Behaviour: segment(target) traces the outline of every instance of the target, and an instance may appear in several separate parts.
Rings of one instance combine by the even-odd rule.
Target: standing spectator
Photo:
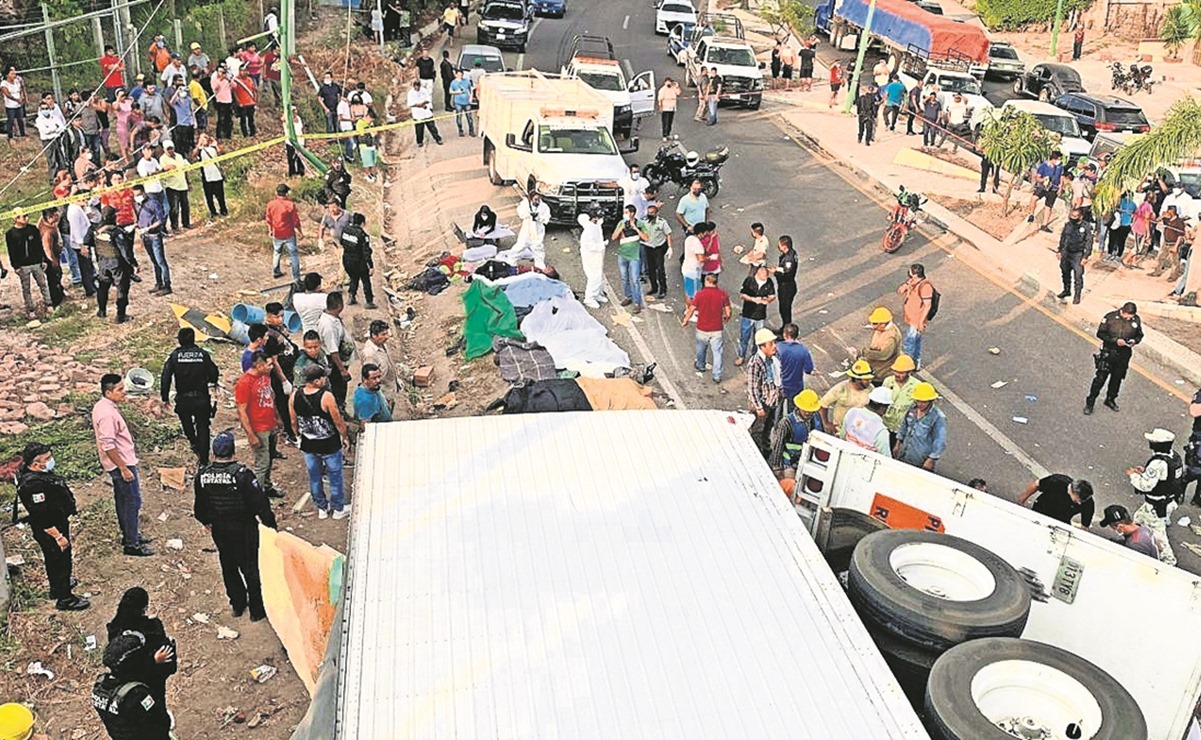
[[[847,378],[830,388],[820,400],[823,427],[829,433],[837,436],[847,411],[852,408],[866,406],[872,387],[872,368],[865,360],[857,360],[846,373]]]
[[[1084,24],[1082,19],[1077,19],[1077,26],[1074,34],[1072,52],[1072,60],[1075,61],[1080,59],[1085,38],[1085,31]]]
[[[868,317],[872,330],[868,346],[860,350],[858,358],[868,362],[877,385],[892,374],[891,366],[902,351],[903,339],[893,320],[891,311],[883,307],[876,307]]]
[[[55,461],[50,447],[37,441],[27,444],[21,454],[21,465],[17,477],[17,497],[28,513],[28,522],[31,534],[43,553],[49,588],[49,594],[59,611],[80,611],[89,608],[90,602],[72,592],[72,567],[73,555],[69,517],[77,513],[75,497],[61,474],[54,473]]]
[[[177,335],[178,346],[171,351],[163,365],[160,381],[160,392],[163,405],[169,404],[173,380],[175,387],[175,412],[180,421],[182,429],[201,465],[205,465],[209,462],[210,420],[215,414],[216,405],[211,402],[211,392],[217,388],[219,377],[219,369],[207,351],[197,346],[195,342],[195,331],[190,327],[179,328]]]
[[[1073,295],[1073,304],[1081,303],[1084,278],[1084,264],[1091,253],[1093,245],[1092,223],[1084,220],[1081,210],[1074,207],[1069,214],[1069,219],[1061,233],[1057,252],[1059,257],[1063,288],[1058,297],[1061,301]]]
[[[164,171],[160,160],[154,156],[155,147],[152,143],[148,142],[141,146],[142,158],[138,161],[136,170],[139,178],[149,178]],[[161,178],[157,177],[146,181],[143,185],[143,190],[149,198],[158,202],[163,210],[164,220],[168,212],[169,202],[165,192],[165,188]]]
[[[167,120],[166,111],[166,102],[159,92],[157,87],[153,82],[149,82],[145,86],[143,93],[138,99],[138,106],[146,119],[156,119],[162,122]]]
[[[1095,512],[1095,501],[1093,497],[1093,487],[1089,481],[1082,479],[1073,480],[1070,476],[1055,473],[1034,481],[1019,495],[1017,503],[1023,507],[1037,492],[1038,496],[1031,507],[1034,511],[1066,524],[1072,524],[1073,519],[1079,515],[1082,528],[1086,529],[1091,525]]]
[[[639,165],[631,163],[627,175],[619,180],[617,184],[623,190],[623,209],[627,206],[634,206],[636,219],[641,220],[645,218],[648,201],[646,196],[649,188],[649,182],[641,177]]]
[[[370,236],[364,228],[365,215],[355,212],[351,218],[351,223],[343,228],[338,240],[342,251],[342,263],[349,280],[349,303],[353,305],[357,304],[357,291],[361,282],[366,303],[365,307],[370,310],[375,310],[374,295],[371,283],[374,267]]]
[[[782,325],[792,324],[792,314],[793,304],[797,291],[796,276],[799,266],[798,258],[791,236],[783,235],[778,239],[778,247],[780,254],[777,265],[772,274],[777,284],[778,306]],[[793,394],[784,397],[791,398]]]
[[[211,84],[217,117],[215,132],[217,140],[227,140],[232,138],[234,101],[233,88],[233,82],[224,68],[218,68],[211,80]]]
[[[782,330],[782,340],[776,344],[781,370],[781,390],[784,399],[790,399],[805,389],[805,375],[812,374],[815,369],[811,353],[805,345],[799,341],[799,327],[793,323],[787,323]]]
[[[1173,204],[1165,207],[1162,215],[1159,220],[1160,232],[1162,236],[1156,267],[1149,275],[1153,277],[1157,277],[1170,270],[1174,275],[1180,260],[1181,249],[1185,243],[1187,232],[1187,225],[1177,205]]]
[[[298,240],[303,238],[301,220],[295,204],[288,196],[290,189],[288,185],[281,183],[276,187],[276,196],[268,204],[265,217],[273,247],[273,277],[277,278],[284,277],[280,265],[283,249],[287,248],[293,280],[299,281],[301,276]]]
[[[934,403],[939,397],[932,384],[922,381],[914,388],[912,396],[914,404],[906,413],[899,429],[893,451],[894,457],[910,464],[932,471],[945,452],[947,441],[947,427],[945,415]]]
[[[289,399],[293,389],[294,368],[300,351],[290,338],[284,319],[284,308],[280,302],[274,301],[265,305],[266,334],[263,351],[272,363],[270,376],[276,409],[289,444],[295,444],[290,417]]]
[[[112,102],[115,98],[116,91],[124,87],[123,73],[125,66],[121,57],[117,55],[113,46],[107,44],[104,48],[104,53],[99,60],[99,64],[103,78],[103,86],[105,90],[107,101]]]
[[[4,79],[0,81],[0,94],[4,99],[6,118],[6,134],[10,143],[14,137],[22,137],[26,136],[25,120],[27,96],[23,79],[18,75],[15,67],[10,66],[7,70]]]
[[[906,129],[906,135],[917,135],[914,126],[915,121],[922,115],[922,86],[918,85],[914,85],[906,94],[904,110],[907,116]]]
[[[168,102],[172,109],[175,123],[172,132],[172,140],[177,144],[179,151],[186,154],[191,152],[195,145],[196,118],[195,107],[192,96],[184,79],[177,79],[171,88],[171,94]]]
[[[924,334],[928,324],[928,318],[933,305],[935,289],[931,282],[926,278],[924,265],[915,262],[909,268],[906,282],[900,285],[897,290],[903,301],[903,318],[906,328],[903,344],[903,352],[912,358],[918,370],[920,369]]]
[[[455,66],[450,59],[450,52],[444,49],[442,52],[442,58],[439,67],[439,71],[444,97],[444,110],[448,112],[454,110],[451,92],[451,84],[457,78]]]
[[[379,367],[372,363],[367,362],[362,365],[361,372],[361,382],[353,395],[353,416],[364,424],[386,422],[392,421],[391,407],[388,401],[381,392],[380,386],[383,381],[383,375]]]
[[[1116,400],[1131,360],[1133,348],[1142,341],[1144,334],[1136,304],[1127,301],[1120,309],[1106,313],[1095,334],[1102,342],[1100,350],[1094,357],[1096,371],[1085,403],[1084,414],[1092,414],[1095,402],[1103,387],[1107,385],[1104,405],[1116,413],[1119,409]]]
[[[65,258],[64,251],[62,247],[62,235],[58,228],[61,215],[58,209],[48,208],[43,210],[38,222],[38,227],[43,251],[46,256],[45,271],[52,307],[60,306],[65,299],[62,283],[63,271],[59,260]]]
[[[785,91],[791,91],[794,72],[798,65],[797,53],[793,48],[790,40],[782,45],[780,53],[780,71]]]
[[[275,6],[271,6],[264,17],[263,24],[263,31],[268,34],[268,47],[276,47],[280,44],[279,21],[279,9]]]
[[[344,94],[339,101],[336,108],[337,123],[339,133],[347,134],[354,132],[354,117],[348,96]],[[355,140],[353,136],[346,136],[341,138],[341,144],[343,148],[343,156],[347,162],[353,162],[355,155]]]
[[[96,277],[91,255],[95,225],[99,223],[99,213],[85,202],[78,201],[70,203],[67,208],[68,232],[70,247],[74,254],[75,261],[78,266],[80,281],[85,291],[85,296],[89,298],[96,294]],[[85,193],[91,189],[86,186],[81,186],[76,193]]]
[[[695,319],[695,351],[694,369],[698,376],[702,376],[706,368],[707,352],[712,351],[712,378],[714,383],[720,383],[723,375],[724,326],[732,316],[732,308],[728,294],[717,285],[717,275],[711,274],[704,277],[704,286],[690,301],[680,325],[685,328]]]
[[[201,78],[208,78],[212,70],[212,63],[210,57],[204,52],[201,44],[197,42],[192,42],[189,47],[190,53],[186,61],[186,67],[190,70],[199,72]]]
[[[660,112],[661,122],[661,137],[666,142],[671,136],[679,96],[681,91],[679,85],[671,77],[666,77],[657,93],[657,104]]]
[[[764,329],[768,305],[776,300],[776,292],[774,283],[769,276],[769,270],[764,266],[759,266],[743,282],[740,291],[740,297],[742,301],[738,354],[734,364],[740,367],[749,356],[749,349],[752,336],[756,337],[755,345],[759,345],[758,332]],[[773,333],[772,354],[776,353]]]
[[[182,168],[188,165],[186,157],[176,152],[176,145],[174,141],[168,140],[163,143],[164,152],[159,162],[165,173],[162,180],[168,200],[169,218],[172,232],[178,234],[181,229],[186,230],[191,228],[189,189],[186,172]]]
[[[360,356],[364,369],[364,379],[366,375],[365,368],[369,365],[375,366],[380,374],[381,380],[379,388],[387,402],[389,409],[394,407],[397,395],[402,389],[396,366],[386,346],[390,333],[388,322],[374,319],[369,326],[369,337],[361,345]]]
[[[777,38],[770,54],[770,68],[771,78],[770,89],[778,89],[782,68],[782,60],[783,42]]]
[[[708,69],[703,66],[699,69],[700,75],[699,79],[694,80],[698,103],[694,118],[694,122],[700,122],[705,114],[707,107],[706,101],[708,94]]]
[[[253,81],[256,90],[261,87],[262,77],[262,56],[258,53],[256,41],[249,41],[238,55],[242,62],[242,68]]]
[[[202,163],[201,172],[202,186],[208,210],[210,214],[210,220],[229,215],[226,205],[223,174],[218,163],[210,161],[215,159],[221,154],[219,141],[205,133],[201,133],[199,139],[197,147],[192,155],[194,159]]]
[[[288,162],[288,177],[303,177],[305,173],[304,159],[297,147],[305,147],[304,125],[298,109],[293,108],[292,124],[296,145],[290,140],[285,142],[285,149]],[[287,122],[281,114],[281,122]]]
[[[50,259],[49,254],[45,251],[41,234],[37,226],[30,224],[28,214],[19,211],[14,217],[14,225],[5,234],[6,245],[11,267],[18,273],[26,313],[29,318],[45,317],[52,304],[51,297],[44,266]],[[42,298],[41,305],[35,305],[32,296],[31,281],[36,282]]]
[[[166,39],[164,35],[159,34],[154,37],[148,50],[148,57],[154,68],[156,74],[160,74],[170,63],[171,59],[171,52],[166,44]]]
[[[858,121],[858,130],[857,141],[870,147],[874,137],[880,101],[877,94],[878,88],[872,84],[868,84],[856,99],[855,105]]]
[[[667,285],[665,263],[667,256],[672,252],[672,227],[669,221],[660,215],[660,207],[657,202],[647,203],[645,220],[639,225],[649,236],[644,245],[644,251],[647,263],[646,269],[649,285],[647,297],[648,302],[652,295],[660,300],[666,299]]]
[[[617,264],[621,278],[622,298],[620,306],[633,306],[631,312],[637,314],[644,308],[640,279],[640,245],[650,237],[643,229],[637,218],[635,205],[626,205],[624,211],[624,220],[617,225],[611,236],[611,240],[618,242]]]
[[[63,153],[61,138],[67,127],[63,113],[54,101],[54,95],[47,93],[42,97],[37,117],[34,124],[39,136],[39,141],[45,154],[51,184],[60,170],[68,169]],[[10,126],[7,130],[15,136],[14,129]],[[7,105],[11,100],[6,93],[5,100]],[[4,84],[0,81],[0,91],[4,91]]]
[[[434,60],[430,58],[428,49],[423,47],[414,62],[418,72],[418,77],[416,81],[420,88],[428,94],[432,95],[434,81],[436,77],[436,69]]]
[[[111,106],[112,112],[115,119],[118,150],[122,160],[131,160],[133,156],[130,140],[131,132],[131,119],[134,109],[134,102],[123,89],[119,89]]]
[[[271,93],[273,102],[277,105],[282,104],[282,92],[281,88],[282,76],[282,60],[280,50],[273,48],[262,55],[262,75],[268,89]]]
[[[359,160],[364,172],[364,179],[368,182],[376,182],[376,166],[378,159],[378,152],[376,146],[375,134],[371,130],[375,123],[374,116],[369,108],[355,124],[355,129],[358,134],[356,137]]]
[[[455,120],[459,137],[464,136],[464,121],[465,119],[468,132],[473,138],[475,134],[475,124],[471,109],[471,84],[469,80],[465,79],[461,70],[456,70],[449,88],[453,107],[456,113]]]
[[[1125,248],[1137,208],[1129,190],[1123,192],[1113,216],[1113,224],[1109,231],[1108,245],[1098,245],[1099,247],[1106,246],[1106,253],[1104,260],[1115,264],[1121,264]]]
[[[682,286],[685,294],[686,300],[691,301],[702,286],[703,267],[705,259],[705,247],[700,237],[708,235],[709,223],[702,221],[691,228],[685,238],[682,249],[681,264]],[[716,273],[710,273],[716,280]]]
[[[271,476],[273,461],[272,451],[278,423],[270,377],[272,363],[265,353],[259,351],[253,355],[251,368],[242,374],[235,386],[235,398],[240,424],[254,452],[254,469],[255,477],[268,495],[274,497],[282,497],[273,484]]]
[[[139,101],[142,94],[144,94],[145,88],[145,75],[140,73],[134,77],[134,85],[130,88],[129,93],[130,97],[136,105]]]
[[[302,375],[305,385],[292,396],[293,430],[300,441],[300,448],[304,455],[309,481],[310,496],[317,510],[319,519],[326,519],[332,511],[334,519],[346,518],[351,506],[345,502],[343,471],[343,447],[349,444],[348,431],[333,393],[326,389],[327,383],[324,368],[314,364],[304,368]],[[329,481],[329,498],[326,498],[323,481],[327,477]]]
[[[802,42],[797,53],[799,64],[798,76],[801,90],[807,92],[812,90],[814,63],[816,55],[816,46],[818,42],[816,34],[811,34],[806,40]]]
[[[1144,502],[1134,513],[1133,522],[1147,527],[1152,532],[1161,561],[1168,565],[1176,565],[1176,559],[1167,534],[1167,528],[1171,521],[1171,515],[1183,498],[1185,488],[1183,462],[1180,455],[1172,448],[1176,435],[1167,429],[1158,428],[1144,434],[1152,453],[1146,465],[1128,468],[1125,472],[1135,493],[1144,497]]]
[[[144,249],[151,260],[155,275],[155,287],[151,295],[168,295],[172,293],[170,269],[165,250],[165,244],[167,217],[159,201],[149,197],[143,185],[135,185],[133,189],[138,228]]]
[[[431,97],[422,80],[414,80],[412,87],[407,95],[407,103],[415,124],[417,147],[423,147],[425,134],[427,130],[440,147],[444,142],[438,131],[433,118]]]
[[[178,79],[186,81],[188,74],[188,70],[183,64],[181,55],[177,53],[171,53],[171,63],[163,70],[159,76],[159,80],[166,96],[167,91],[171,90],[176,80]]]
[[[755,334],[754,340],[758,349],[751,357],[747,365],[748,407],[756,415],[749,432],[766,460],[770,452],[770,432],[774,428],[780,404],[780,370],[776,350],[775,334],[767,329],[759,329]]]
[[[342,98],[342,87],[334,81],[332,72],[327,71],[317,92],[318,100],[325,115],[326,127],[326,133],[334,133],[338,130],[337,107],[339,102]]]
[[[923,149],[936,147],[939,124],[943,116],[943,107],[936,91],[932,90],[926,93],[923,88],[922,96],[921,113],[923,129]]]
[[[907,92],[904,84],[899,79],[897,75],[893,74],[881,92],[883,97],[884,106],[883,123],[891,131],[895,131],[901,108],[905,101]]]
[[[1033,191],[1029,205],[1029,212],[1026,219],[1027,223],[1033,223],[1040,210],[1045,206],[1044,215],[1040,229],[1049,232],[1049,223],[1055,203],[1059,196],[1064,169],[1061,162],[1062,156],[1059,151],[1054,151],[1049,155],[1048,159],[1037,166],[1033,174]]]
[[[686,233],[692,234],[698,224],[708,221],[710,208],[707,196],[702,192],[703,188],[701,180],[693,180],[689,188],[689,192],[679,198],[676,210],[676,220],[684,229]]]
[[[342,233],[345,228],[350,225],[352,213],[342,208],[335,200],[326,204],[326,211],[319,223],[316,240],[319,248],[330,246],[339,247]],[[318,311],[324,310],[324,301]],[[328,234],[330,241],[325,241]]]
[[[354,343],[349,339],[341,317],[344,307],[342,292],[335,291],[328,294],[326,300],[326,307],[317,324],[317,331],[321,341],[321,347],[328,357],[331,364],[329,385],[339,408],[344,408],[351,376],[348,368],[354,351]]]
[[[315,331],[319,320],[326,307],[327,293],[321,291],[322,283],[322,276],[314,271],[304,275],[301,285],[303,292],[295,292],[292,297],[293,308],[302,320],[302,332]]]
[[[718,73],[717,67],[711,67],[709,75],[707,79],[708,88],[707,89],[706,100],[708,107],[708,112],[707,125],[711,126],[716,125],[718,118],[718,106],[724,91],[724,80]]]
[[[239,123],[240,131],[243,137],[250,138],[257,135],[255,119],[256,106],[258,99],[258,91],[257,84],[244,66],[233,82],[233,91]]]
[[[109,373],[101,377],[100,384],[102,396],[92,409],[92,424],[102,467],[111,477],[124,554],[131,556],[149,556],[155,554],[146,546],[150,541],[140,536],[138,521],[142,502],[141,497],[138,461],[132,436],[118,406],[126,397],[124,381],[120,375]]]

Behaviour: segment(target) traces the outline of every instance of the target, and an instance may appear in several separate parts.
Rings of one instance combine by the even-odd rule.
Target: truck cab
[[[608,38],[582,35],[575,38],[561,70],[562,77],[580,79],[607,97],[613,104],[613,134],[620,138],[631,138],[634,119],[652,115],[655,107],[655,89],[653,72],[647,71],[636,76],[631,80],[627,78]]]
[[[971,74],[967,72],[941,69],[930,67],[919,78],[902,70],[899,77],[909,90],[915,85],[928,86],[937,86],[939,100],[945,110],[956,92],[960,93],[970,109],[970,122],[972,132],[978,131],[986,120],[989,112],[995,108],[984,96],[979,81]]]
[[[681,50],[677,58],[686,67],[686,78],[689,86],[695,86],[701,78],[701,67],[708,69],[716,68],[723,81],[722,102],[732,102],[753,110],[760,108],[764,86],[762,70],[764,65],[757,60],[753,47],[745,41],[745,34],[741,22],[734,16],[716,13],[701,13],[692,31],[693,38],[690,44]]]
[[[513,49],[519,53],[524,53],[529,39],[531,10],[523,0],[484,0],[477,25],[477,44]]]

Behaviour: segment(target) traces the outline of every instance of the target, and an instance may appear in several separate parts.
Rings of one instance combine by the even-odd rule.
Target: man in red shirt
[[[129,263],[130,269],[136,269],[137,263],[134,254],[134,225],[136,221],[134,194],[130,188],[120,187],[124,182],[124,174],[117,172],[112,174],[110,186],[119,190],[110,190],[100,196],[102,206],[114,208],[116,217],[116,228],[113,233],[115,243],[122,258]],[[132,273],[130,278],[136,282],[141,282],[141,278]]]
[[[278,105],[281,101],[281,63],[280,54],[278,50],[273,48],[262,56],[262,77],[267,83],[266,87],[271,90],[273,101]]]
[[[732,310],[729,295],[722,289],[717,286],[717,273],[709,273],[704,276],[704,285],[693,298],[688,306],[682,321],[682,327],[686,328],[695,315],[696,323],[696,355],[694,366],[698,376],[702,376],[705,370],[707,350],[711,349],[713,354],[712,375],[714,383],[720,383],[722,374],[724,341],[723,328],[732,315]]]
[[[252,355],[250,368],[236,381],[235,396],[240,423],[255,454],[254,467],[255,476],[269,496],[276,497],[283,496],[274,487],[271,481],[272,457],[271,453],[278,422],[270,376],[272,367],[271,361],[263,351],[257,351]]]
[[[245,63],[233,81],[233,94],[236,112],[239,122],[240,131],[243,137],[250,138],[256,136],[257,132],[255,120],[256,105],[259,94],[256,82],[249,73]]]
[[[103,84],[106,94],[106,99],[110,104],[114,101],[117,90],[124,87],[123,74],[125,67],[121,57],[116,54],[113,46],[107,45],[103,56],[99,60],[99,65],[104,76]]]
[[[265,218],[273,245],[273,277],[278,278],[283,276],[280,266],[283,246],[287,246],[294,281],[299,282],[301,275],[298,248],[298,240],[303,238],[301,222],[295,203],[288,198],[289,186],[282,183],[276,187],[277,196],[268,203]]]

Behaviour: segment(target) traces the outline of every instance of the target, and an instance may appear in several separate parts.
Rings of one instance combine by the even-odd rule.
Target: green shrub
[[[1013,30],[1034,24],[1049,24],[1053,22],[1057,4],[1056,0],[977,0],[975,8],[985,25],[991,30]],[[1064,13],[1065,17],[1074,10],[1083,10],[1091,4],[1091,0],[1064,0]]]

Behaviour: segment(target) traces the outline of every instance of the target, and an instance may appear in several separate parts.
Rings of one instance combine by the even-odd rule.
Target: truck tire
[[[1147,740],[1147,723],[1134,697],[1109,674],[1085,659],[1049,644],[1011,638],[990,638],[967,642],[946,652],[936,661],[929,676],[924,703],[928,729],[935,740],[1011,740],[1015,737],[1047,737],[1088,738],[1092,740]]]
[[[868,534],[888,528],[886,524],[879,519],[852,509],[833,507],[831,511],[823,554],[830,567],[836,574],[848,570],[851,557],[856,545]]]
[[[848,574],[848,594],[864,621],[915,645],[941,651],[968,640],[998,636],[1019,636],[1027,622],[1032,598],[1026,582],[1014,568],[991,551],[963,539],[935,532],[912,530],[885,530],[865,536],[853,551]]]
[[[927,684],[932,667],[940,656],[939,652],[916,646],[880,630],[869,627],[868,632],[904,692],[914,706],[920,706],[925,697]]]
[[[503,186],[508,184],[506,180],[500,176],[496,164],[496,159],[497,155],[494,147],[487,152],[487,163],[488,177],[491,184],[495,186]]]

